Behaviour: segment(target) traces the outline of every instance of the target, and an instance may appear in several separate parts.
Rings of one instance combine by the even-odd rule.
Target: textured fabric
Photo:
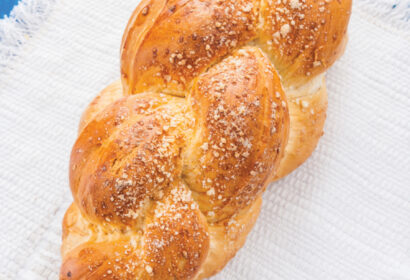
[[[315,153],[303,166],[286,178],[272,185],[265,193],[262,213],[245,246],[215,279],[387,279],[399,280],[410,279],[410,1],[355,0],[350,26],[349,44],[345,54],[328,73],[329,106],[325,132]],[[65,210],[72,200],[68,184],[68,163],[71,148],[75,140],[79,117],[89,101],[105,86],[119,77],[119,47],[123,29],[138,0],[96,0],[31,0],[20,3],[12,17],[0,22],[0,279],[57,279],[60,262],[59,250],[61,235],[61,221]]]

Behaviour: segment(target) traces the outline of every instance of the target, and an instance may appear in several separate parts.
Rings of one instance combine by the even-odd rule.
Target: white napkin
[[[366,0],[355,0],[350,26],[350,39],[346,53],[328,73],[329,106],[325,134],[313,156],[300,168],[285,179],[272,185],[265,193],[262,213],[245,246],[221,273],[215,279],[391,279],[395,280],[410,279],[410,12],[410,1]],[[0,20],[0,279],[57,279],[60,262],[59,252],[62,215],[72,199],[68,185],[68,164],[70,151],[75,139],[80,114],[90,100],[106,85],[119,77],[119,46],[123,30],[138,0],[96,0],[24,0],[15,11],[13,19]]]

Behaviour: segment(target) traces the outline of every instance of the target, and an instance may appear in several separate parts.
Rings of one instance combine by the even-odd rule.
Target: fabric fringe
[[[18,5],[15,6],[11,12],[9,17],[6,16],[4,19],[0,20],[0,73],[4,71],[6,67],[10,67],[10,61],[16,58],[25,42],[38,30],[46,19],[56,1],[57,0],[21,0]]]

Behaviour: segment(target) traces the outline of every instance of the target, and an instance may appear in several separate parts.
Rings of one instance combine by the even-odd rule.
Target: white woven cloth
[[[350,40],[346,53],[328,73],[329,106],[325,132],[317,150],[307,163],[285,179],[272,185],[265,193],[262,213],[245,246],[229,264],[215,279],[345,279],[373,279],[399,280],[410,279],[410,10],[410,1],[376,0],[355,0],[350,26]],[[70,151],[75,139],[80,114],[90,100],[106,85],[119,77],[119,47],[123,29],[138,0],[24,0],[15,10],[11,18],[0,21],[0,279],[57,279],[60,262],[59,252],[62,215],[72,199],[68,184],[68,164]]]

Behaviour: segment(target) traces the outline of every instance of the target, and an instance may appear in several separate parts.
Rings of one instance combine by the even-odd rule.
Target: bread
[[[70,185],[74,199],[63,220],[62,266],[59,279],[201,279],[209,277],[221,270],[243,245],[258,216],[262,201],[261,196],[269,183],[288,174],[309,157],[322,133],[326,114],[327,100],[324,73],[343,52],[352,1],[328,0],[324,1],[302,0],[273,1],[143,0],[134,12],[125,31],[121,49],[121,79],[108,87],[89,105],[81,119],[78,138],[72,150],[70,165]]]

